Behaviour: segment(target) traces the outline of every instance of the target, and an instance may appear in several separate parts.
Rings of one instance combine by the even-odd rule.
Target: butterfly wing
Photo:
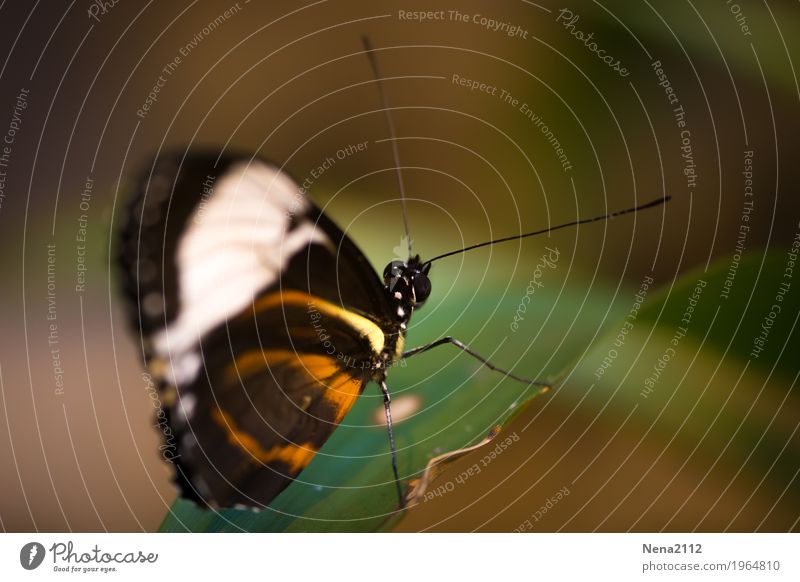
[[[140,333],[147,366],[160,382],[162,406],[157,422],[164,434],[163,455],[176,465],[176,479],[185,497],[220,507],[240,505],[257,508],[267,505],[303,469],[341,421],[371,377],[370,364],[377,358],[391,329],[391,315],[381,282],[360,250],[301,191],[286,173],[262,160],[201,154],[160,157],[141,181],[119,244],[124,289],[133,307],[133,324]]]

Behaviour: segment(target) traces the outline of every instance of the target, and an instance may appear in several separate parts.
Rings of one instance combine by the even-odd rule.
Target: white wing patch
[[[214,183],[212,194],[200,203],[189,220],[177,248],[176,262],[179,274],[179,309],[177,317],[163,330],[155,336],[153,346],[158,354],[171,363],[171,379],[179,383],[192,380],[201,366],[199,360],[187,353],[202,336],[249,306],[258,292],[275,281],[294,255],[311,243],[331,244],[324,233],[302,217],[310,206],[288,175],[259,161],[236,163]],[[289,231],[292,215],[301,218],[296,227]]]

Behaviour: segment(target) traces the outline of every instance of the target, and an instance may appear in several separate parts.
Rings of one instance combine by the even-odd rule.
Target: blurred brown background
[[[415,247],[428,256],[491,238],[530,230],[672,194],[663,224],[661,211],[566,233],[556,240],[570,263],[558,275],[579,299],[585,287],[602,287],[609,305],[593,304],[594,314],[614,311],[610,322],[598,317],[585,337],[563,328],[572,345],[585,345],[624,314],[643,275],[651,270],[658,286],[734,251],[741,216],[743,151],[754,150],[756,202],[747,250],[787,247],[798,229],[796,140],[800,99],[796,72],[800,11],[796,3],[739,2],[747,32],[724,2],[575,2],[568,8],[580,17],[573,29],[593,33],[598,45],[623,62],[631,74],[623,78],[604,64],[557,19],[562,5],[519,1],[457,3],[468,22],[449,19],[453,5],[439,2],[270,2],[268,6],[245,0],[108,5],[78,2],[57,7],[7,1],[1,8],[0,133],[22,112],[11,146],[0,215],[3,282],[0,292],[0,426],[0,519],[4,530],[156,530],[175,495],[161,460],[139,354],[117,291],[113,238],[124,213],[132,177],[159,149],[197,145],[253,152],[283,164],[300,181],[338,148],[368,140],[367,150],[339,162],[310,188],[310,195],[356,240],[376,267],[389,261],[402,233],[391,154],[384,122],[359,37],[367,33],[376,47],[400,142]],[[683,465],[695,443],[674,443],[675,431],[653,429],[646,419],[625,420],[630,409],[582,399],[579,390],[548,399],[518,421],[520,428],[537,415],[515,448],[451,495],[411,512],[401,529],[511,531],[563,487],[582,477],[536,530],[797,530],[798,399],[758,401],[753,417],[785,446],[776,479],[744,466],[748,448],[732,459],[724,443]],[[465,290],[508,294],[510,306],[524,289],[542,247],[514,243],[436,266],[441,302],[449,288],[457,302]],[[688,189],[675,118],[650,63],[659,59],[686,113],[698,178],[696,189]],[[545,134],[518,109],[522,102],[543,119],[561,145],[572,167],[566,171]],[[412,344],[436,338],[447,322],[431,307]],[[86,215],[86,286],[78,291],[79,233],[81,215]],[[400,11],[445,10],[444,20],[419,23],[401,18]],[[473,21],[475,14],[521,27],[513,37]],[[494,95],[453,84],[453,74],[498,88]],[[778,394],[791,392],[793,379],[777,374],[767,379]],[[163,85],[147,113],[137,115],[161,75]],[[557,375],[571,359],[557,354],[548,374]],[[63,369],[63,391],[55,384],[54,353]],[[53,276],[48,282],[48,244],[54,245]],[[88,177],[92,183],[89,205],[80,206]],[[729,385],[722,374],[716,381],[721,395]],[[470,313],[477,325],[493,313]],[[500,97],[502,89],[520,102],[515,106]],[[685,409],[670,410],[678,427]],[[178,55],[182,59],[169,74],[163,71]],[[28,89],[24,110],[16,96]]]

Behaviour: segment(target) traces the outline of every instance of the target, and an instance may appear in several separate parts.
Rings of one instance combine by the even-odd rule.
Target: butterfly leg
[[[406,358],[429,350],[442,345],[451,344],[463,351],[484,364],[488,368],[520,382],[528,384],[541,386],[549,388],[550,384],[543,382],[534,380],[518,376],[493,364],[487,359],[477,353],[460,341],[448,336],[425,345],[403,352],[402,358]]]
[[[380,384],[384,399],[385,416],[388,430],[388,434],[391,452],[392,465],[395,483],[397,490],[399,504],[401,508],[405,507],[405,500],[402,493],[398,471],[396,450],[393,429],[393,425],[390,406],[391,399],[388,387],[385,382],[385,380],[381,380]]]

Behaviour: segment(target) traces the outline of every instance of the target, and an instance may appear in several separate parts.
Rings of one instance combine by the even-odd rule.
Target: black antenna
[[[658,206],[667,202],[671,199],[671,196],[666,196],[639,206],[594,217],[575,221],[548,228],[543,229],[524,234],[511,236],[480,243],[439,255],[427,261],[426,265],[440,259],[482,247],[543,234],[569,227],[588,223],[598,221],[611,219],[619,216]]]
[[[377,85],[389,132],[393,156],[395,164],[400,193],[404,225],[408,245],[409,259],[412,257],[412,244],[406,206],[406,198],[403,178],[400,166],[399,154],[395,130],[393,122],[378,65],[371,42],[368,37],[364,35],[362,39],[363,46],[370,63]]]

